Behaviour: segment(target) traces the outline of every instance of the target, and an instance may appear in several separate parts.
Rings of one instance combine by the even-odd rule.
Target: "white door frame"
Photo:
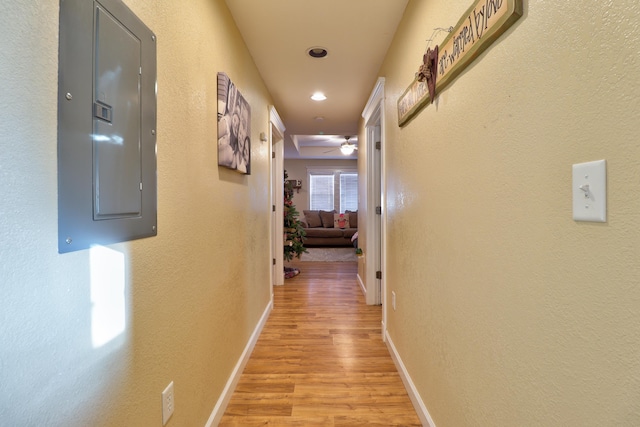
[[[283,164],[284,150],[284,138],[285,126],[276,110],[274,106],[270,106],[269,110],[270,128],[269,135],[272,158],[270,163],[271,167],[271,206],[269,207],[271,211],[271,256],[269,260],[272,265],[272,286],[284,285],[284,262],[283,239],[284,231],[283,216],[284,194],[284,168]],[[273,288],[272,290],[272,300],[273,298]]]
[[[366,230],[366,240],[365,257],[367,253],[372,257],[380,256],[379,264],[375,258],[366,263],[365,270],[365,284],[367,291],[366,296],[367,304],[382,304],[382,332],[383,340],[386,335],[387,312],[386,289],[386,249],[385,240],[386,230],[385,199],[386,189],[385,154],[384,91],[385,78],[379,77],[363,112],[365,131],[367,177],[366,188],[367,195],[366,220],[365,224]],[[378,198],[376,187],[380,192],[380,205],[382,209],[382,218],[376,218],[376,202]],[[380,161],[378,166],[375,158],[376,142],[381,143],[380,154]],[[377,265],[382,273],[382,278],[378,281],[376,277]],[[379,186],[375,183],[379,178]]]

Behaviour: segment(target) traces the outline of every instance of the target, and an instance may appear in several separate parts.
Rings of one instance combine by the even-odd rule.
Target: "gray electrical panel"
[[[121,0],[60,0],[60,14],[58,120],[58,251],[62,253],[89,248],[93,245],[101,245],[157,235],[156,110],[156,37]]]

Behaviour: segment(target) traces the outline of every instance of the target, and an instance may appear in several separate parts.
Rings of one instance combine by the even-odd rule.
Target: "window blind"
[[[310,177],[310,210],[323,210],[330,211],[334,209],[334,174],[312,174]]]
[[[354,211],[358,210],[358,173],[340,173],[340,212],[342,213],[347,210]]]
[[[309,186],[309,209],[314,210],[324,210],[329,211],[334,210],[343,214],[346,210],[354,211],[358,211],[358,174],[355,169],[349,170],[344,170],[327,168],[325,169],[308,170]]]

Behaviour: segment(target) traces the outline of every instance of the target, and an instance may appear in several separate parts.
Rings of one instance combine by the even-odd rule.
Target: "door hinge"
[[[375,144],[375,149],[377,150],[381,150],[381,141],[376,141]]]
[[[272,152],[272,159],[275,159],[276,155],[276,153],[274,152]]]
[[[276,210],[276,206],[274,205],[272,205],[272,212],[275,212]]]
[[[274,257],[272,260],[272,265],[276,265],[276,260]]]
[[[377,215],[382,215],[382,207],[380,206],[376,206],[375,211]]]
[[[382,272],[380,271],[376,271],[376,279],[382,279]]]

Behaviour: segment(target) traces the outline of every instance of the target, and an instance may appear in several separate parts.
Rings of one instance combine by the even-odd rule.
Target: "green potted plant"
[[[284,257],[285,261],[290,261],[295,257],[299,259],[302,253],[308,252],[303,244],[303,239],[306,235],[301,222],[298,218],[299,214],[293,202],[293,188],[291,182],[287,181],[288,175],[285,169],[284,174],[284,230],[285,234]]]

